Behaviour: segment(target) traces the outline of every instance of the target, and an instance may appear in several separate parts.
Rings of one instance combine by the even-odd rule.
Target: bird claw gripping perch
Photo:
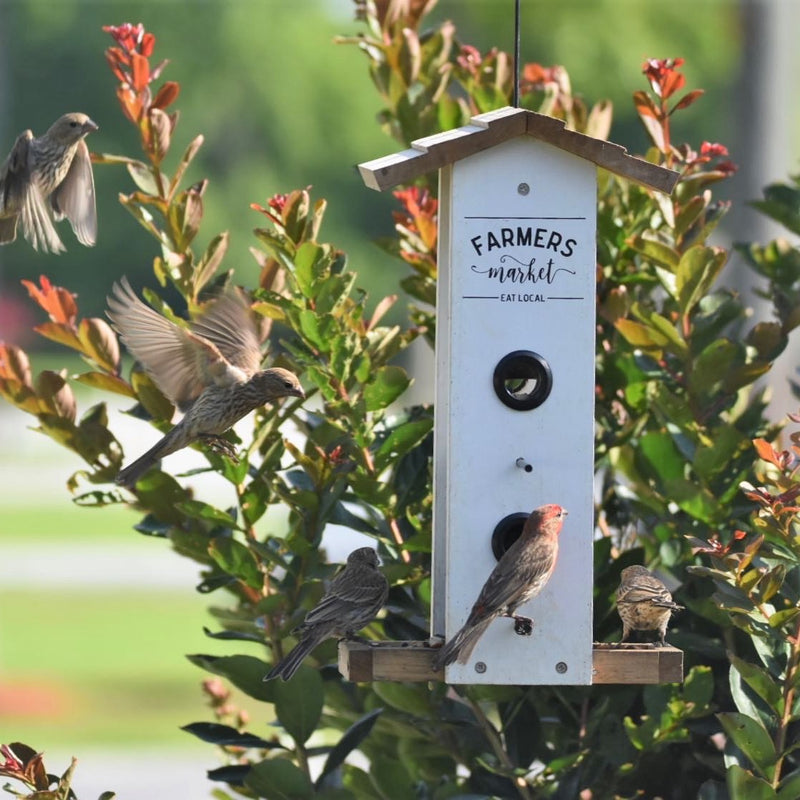
[[[220,436],[209,434],[204,434],[200,436],[202,441],[212,449],[215,453],[226,456],[238,463],[238,457],[236,453],[235,445]]]
[[[533,627],[533,619],[521,616],[513,616],[514,622],[514,630],[517,635],[526,636],[532,635]]]

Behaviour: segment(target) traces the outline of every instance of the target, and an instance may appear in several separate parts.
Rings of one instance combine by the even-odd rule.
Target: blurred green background
[[[248,207],[277,193],[307,186],[330,202],[323,238],[343,248],[374,300],[395,289],[404,267],[381,253],[372,240],[391,231],[392,198],[364,189],[354,164],[400,149],[375,123],[381,104],[357,47],[333,44],[334,36],[359,33],[351,0],[0,0],[0,155],[4,156],[20,131],[29,127],[39,135],[64,111],[86,111],[101,127],[89,140],[90,150],[137,156],[137,142],[114,97],[115,83],[102,54],[111,41],[100,26],[140,21],[157,36],[155,59],[170,59],[162,78],[181,82],[180,121],[173,140],[173,160],[197,133],[206,141],[187,178],[210,178],[198,251],[221,230],[231,230],[232,242],[226,264],[243,284],[254,282],[258,271],[248,250],[262,218]],[[0,742],[19,738],[38,748],[80,754],[83,748],[147,746],[191,749],[200,763],[214,767],[214,752],[177,730],[179,725],[210,717],[198,687],[202,674],[182,658],[189,652],[226,653],[224,643],[209,640],[201,633],[210,599],[194,592],[195,578],[163,544],[133,532],[136,516],[126,511],[73,509],[64,482],[81,464],[27,428],[33,420],[0,405],[0,545]],[[615,104],[612,139],[639,153],[648,145],[632,113],[631,92],[645,87],[640,65],[648,57],[684,57],[688,88],[704,87],[707,95],[679,118],[672,137],[698,147],[704,139],[726,143],[741,171],[726,185],[737,205],[720,237],[762,237],[767,231],[743,202],[758,195],[760,186],[797,170],[796,48],[790,31],[797,31],[800,4],[715,0],[523,0],[522,60],[567,66],[574,87],[590,104],[608,96]],[[44,275],[78,293],[81,315],[101,315],[110,284],[122,274],[155,287],[151,266],[156,246],[117,201],[118,193],[133,191],[132,183],[122,167],[96,167],[99,237],[95,248],[83,249],[62,225],[60,232],[69,251],[57,257],[37,254],[23,240],[0,250],[0,338],[33,349],[44,345],[28,329],[39,320],[18,280]],[[513,0],[441,0],[430,20],[453,19],[461,41],[480,48],[513,49]],[[63,356],[42,350],[36,357],[36,368],[61,366]],[[175,574],[151,579],[156,563]],[[79,397],[81,412],[93,401],[83,392]],[[258,718],[253,732],[269,720]]]

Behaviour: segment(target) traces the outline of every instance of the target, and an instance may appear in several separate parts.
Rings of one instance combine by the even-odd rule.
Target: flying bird
[[[374,619],[386,601],[388,593],[388,581],[379,569],[379,563],[376,551],[369,547],[362,547],[351,552],[343,569],[337,573],[321,600],[307,615],[304,621],[295,631],[299,636],[299,641],[289,654],[276,664],[263,680],[267,681],[279,677],[286,682],[292,677],[306,656],[325,640],[332,637],[353,638],[357,632]]]
[[[0,171],[0,245],[16,240],[18,224],[21,220],[23,235],[37,251],[58,253],[66,250],[54,226],[54,220],[68,219],[79,242],[87,246],[95,245],[97,226],[94,180],[89,153],[84,137],[99,128],[86,114],[74,112],[61,116],[41,137],[35,137],[29,128],[20,134]]]
[[[434,671],[438,671],[455,661],[465,665],[478,641],[495,618],[503,616],[515,619],[515,630],[528,635],[533,627],[530,619],[516,615],[516,609],[540,593],[553,573],[558,556],[558,537],[568,512],[559,505],[547,504],[535,509],[527,519],[519,537],[501,557],[483,587],[464,625],[437,653],[432,662]]]
[[[187,329],[165,318],[139,300],[125,278],[115,285],[108,299],[108,315],[129,350],[160,389],[185,415],[154,447],[117,474],[116,483],[130,488],[157,460],[198,440],[204,441],[229,455],[233,455],[231,444],[220,437],[246,414],[267,403],[286,396],[306,397],[298,379],[291,371],[280,368],[260,369],[261,355],[259,341],[249,307],[240,293],[230,291],[223,294]]]
[[[627,641],[632,631],[658,631],[660,646],[666,645],[665,637],[669,620],[674,611],[683,610],[683,607],[673,602],[672,596],[664,584],[642,565],[633,565],[622,570],[620,585],[616,593],[617,609],[623,625],[622,643]]]

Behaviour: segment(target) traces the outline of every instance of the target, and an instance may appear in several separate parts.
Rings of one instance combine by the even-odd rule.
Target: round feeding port
[[[533,351],[519,350],[508,354],[501,359],[495,368],[493,376],[493,384],[496,395],[504,405],[515,410],[531,410],[541,405],[549,396],[552,386],[552,373],[549,365],[543,357]]]
[[[492,552],[498,561],[503,555],[520,536],[525,523],[529,516],[529,513],[518,512],[509,515],[502,519],[496,526],[493,532],[491,542]]]

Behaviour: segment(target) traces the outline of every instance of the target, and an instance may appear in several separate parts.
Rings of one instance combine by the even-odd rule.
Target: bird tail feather
[[[284,681],[290,680],[306,657],[323,641],[326,636],[309,635],[303,637],[293,649],[280,661],[274,665],[272,669],[264,679],[265,682],[279,677]]]
[[[462,664],[467,663],[472,652],[478,641],[490,624],[494,617],[489,618],[473,624],[468,622],[443,646],[434,659],[433,668],[437,671],[457,661]]]
[[[179,448],[172,446],[176,437],[171,434],[177,429],[177,425],[149,450],[119,472],[115,480],[118,485],[132,488],[141,477],[162,457]]]

